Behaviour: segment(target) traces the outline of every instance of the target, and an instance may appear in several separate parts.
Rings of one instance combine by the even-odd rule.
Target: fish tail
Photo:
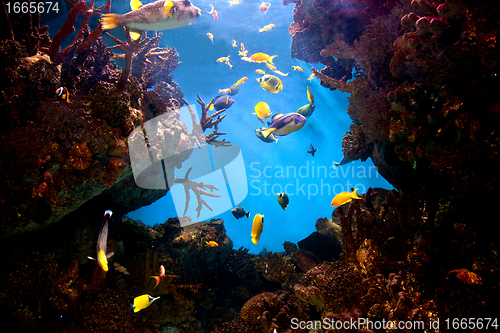
[[[268,128],[270,129],[263,130],[262,133],[264,137],[265,138],[266,138],[277,129],[275,128]]]
[[[357,190],[356,188],[351,194],[351,198],[356,199],[362,199],[362,198],[358,196],[356,192]]]
[[[158,276],[152,276],[149,278],[154,278],[156,281],[156,286],[155,284],[154,289],[160,282],[160,277]]]
[[[250,212],[251,211],[249,211],[245,214],[247,218],[249,218]]]
[[[117,14],[105,14],[101,16],[100,20],[100,24],[101,24],[104,31],[113,29],[118,27],[121,26],[120,19],[121,15]]]
[[[278,56],[276,55],[272,56],[270,56],[267,60],[269,63],[274,65],[273,61],[272,60],[276,57]]]
[[[338,169],[339,163],[335,162],[333,162],[332,165],[334,171],[336,171]]]

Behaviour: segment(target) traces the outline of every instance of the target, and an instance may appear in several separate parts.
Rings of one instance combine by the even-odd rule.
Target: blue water
[[[342,139],[351,121],[346,112],[347,95],[338,91],[331,91],[319,85],[319,79],[307,80],[311,73],[310,68],[322,69],[321,63],[312,65],[290,57],[291,37],[287,30],[292,21],[293,5],[283,6],[281,0],[270,1],[271,5],[266,15],[258,9],[261,2],[245,0],[231,7],[227,1],[211,1],[220,16],[217,22],[207,13],[210,9],[208,2],[194,0],[193,4],[201,9],[202,15],[192,25],[164,32],[160,45],[176,48],[182,63],[172,74],[184,93],[184,98],[195,106],[198,93],[207,104],[223,88],[227,88],[246,75],[249,79],[240,86],[239,93],[232,98],[236,101],[226,112],[227,116],[219,127],[219,131],[228,132],[223,138],[240,146],[247,177],[248,195],[239,205],[252,212],[249,218],[235,219],[227,208],[227,202],[222,203],[216,198],[203,198],[216,211],[223,206],[225,211],[213,218],[223,218],[227,233],[233,241],[235,249],[243,246],[250,249],[250,253],[258,253],[264,249],[268,251],[283,251],[283,241],[299,242],[315,230],[315,223],[318,218],[331,216],[332,210],[330,203],[334,195],[354,187],[359,189],[358,193],[364,193],[368,187],[393,188],[376,171],[371,161],[363,163],[355,162],[333,170],[332,161],[339,161],[343,158],[341,146]],[[264,143],[255,136],[254,130],[262,125],[253,113],[255,105],[261,101],[268,103],[273,114],[294,112],[307,103],[306,86],[311,89],[315,102],[316,109],[303,128],[297,132],[280,138],[277,143]],[[279,94],[272,94],[262,89],[256,80],[261,75],[254,72],[258,68],[272,74],[265,64],[249,63],[240,60],[238,53],[240,43],[244,43],[249,55],[260,52],[278,56],[273,60],[279,70],[290,75],[281,77],[284,88]],[[164,197],[151,205],[127,214],[130,218],[137,219],[149,225],[157,224],[177,215],[170,192]],[[258,244],[252,244],[250,236],[253,218],[256,213],[264,214],[264,229]],[[276,196],[277,192],[287,192],[291,202],[285,212],[279,205]],[[127,2],[112,2],[112,12],[123,13],[130,10]],[[224,63],[216,63],[216,59],[230,55],[232,70]],[[306,153],[311,143],[319,149],[314,158]],[[205,182],[215,185],[222,191],[225,184],[213,179]],[[270,31],[259,33],[259,29],[271,23],[276,25]],[[305,72],[292,71],[292,65],[301,66]],[[191,194],[190,211],[197,205]],[[214,44],[207,36],[207,32],[214,35]],[[111,32],[121,38],[119,28]],[[238,48],[232,47],[232,39],[237,40]],[[176,177],[184,177],[184,172],[176,173]]]

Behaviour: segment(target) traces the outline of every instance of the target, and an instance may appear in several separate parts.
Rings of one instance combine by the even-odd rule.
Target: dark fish
[[[315,149],[311,143],[310,148],[310,150],[305,152],[310,153],[314,158],[314,154],[318,151],[318,148]]]
[[[245,216],[248,218],[250,213],[250,211],[247,212],[246,213],[244,208],[240,206],[239,206],[232,209],[231,212],[236,219],[239,219]]]
[[[268,129],[264,127],[260,127],[262,128],[255,129],[255,132],[256,136],[264,142],[268,143],[272,143],[278,141],[272,133],[270,134],[266,137],[263,136],[265,135],[261,132],[266,130]]]
[[[210,107],[211,110],[214,109],[217,111],[228,108],[235,102],[230,96],[226,95],[220,95],[213,98],[212,104]]]
[[[286,193],[278,193],[277,196],[278,201],[283,210],[287,210],[286,209],[289,203],[289,199]]]

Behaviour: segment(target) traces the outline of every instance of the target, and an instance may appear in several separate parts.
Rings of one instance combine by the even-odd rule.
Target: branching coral
[[[94,0],[91,0],[89,4],[88,4],[83,0],[74,4],[71,10],[66,21],[60,30],[55,35],[48,49],[41,49],[48,53],[53,63],[58,64],[62,62],[65,57],[72,52],[80,53],[89,48],[103,32],[100,25],[92,32],[88,34],[88,24],[90,16],[98,14],[101,10],[105,8],[105,13],[110,13],[111,0],[107,0],[107,4],[98,8],[94,8]],[[65,37],[69,35],[75,31],[74,24],[77,20],[78,14],[82,14],[83,18],[80,27],[72,44],[60,51],[61,45]]]
[[[191,166],[186,173],[184,178],[180,179],[175,179],[175,183],[181,183],[184,187],[186,198],[185,209],[183,215],[185,215],[189,206],[190,197],[189,190],[192,190],[194,193],[198,202],[198,207],[197,205],[196,211],[198,212],[197,217],[199,217],[203,205],[207,207],[212,212],[212,208],[202,199],[201,195],[212,197],[222,197],[219,195],[205,191],[205,189],[210,189],[213,193],[213,190],[218,190],[215,186],[201,182],[196,182],[188,179],[190,173],[192,169]]]

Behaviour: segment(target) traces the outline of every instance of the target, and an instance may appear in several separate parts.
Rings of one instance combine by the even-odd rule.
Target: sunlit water
[[[243,0],[240,4],[230,6],[228,1],[210,1],[218,12],[220,20],[216,21],[207,12],[211,8],[208,2],[192,1],[202,10],[202,15],[192,25],[164,32],[160,46],[168,46],[177,49],[182,64],[172,74],[184,93],[184,98],[201,112],[195,98],[198,93],[207,104],[213,96],[219,95],[218,90],[229,87],[245,75],[249,79],[240,86],[239,93],[232,98],[236,101],[226,112],[226,116],[218,130],[227,133],[223,138],[238,145],[241,150],[247,177],[248,195],[239,205],[251,212],[250,218],[235,219],[229,210],[212,218],[223,218],[227,233],[233,241],[235,248],[246,247],[253,253],[258,253],[264,249],[271,251],[283,251],[283,241],[299,242],[315,230],[315,223],[318,218],[331,216],[332,210],[330,203],[334,195],[355,186],[362,194],[369,186],[392,188],[376,171],[371,161],[365,163],[355,162],[333,170],[332,161],[340,161],[342,157],[341,141],[351,121],[346,112],[347,95],[337,91],[332,92],[320,85],[318,79],[307,80],[311,73],[310,68],[322,69],[323,65],[307,63],[290,57],[291,37],[287,31],[292,20],[293,4],[284,7],[281,0],[273,1],[266,15],[259,10],[260,1]],[[280,138],[277,143],[265,143],[256,137],[254,130],[262,125],[253,113],[255,105],[261,101],[268,103],[273,114],[294,112],[300,107],[308,103],[306,92],[307,85],[311,89],[315,102],[316,109],[302,130]],[[249,55],[260,52],[278,56],[273,60],[277,68],[289,76],[281,76],[284,88],[279,94],[272,94],[261,89],[256,79],[261,76],[254,71],[259,68],[270,74],[274,74],[263,64],[243,62],[238,55],[240,43],[244,43]],[[151,205],[132,212],[127,215],[150,225],[162,223],[169,218],[177,215],[170,193]],[[264,214],[264,230],[258,244],[252,244],[250,236],[253,218],[256,213]],[[285,212],[279,205],[276,196],[277,192],[287,192],[291,202]],[[129,12],[128,2],[120,3],[115,1],[112,5],[112,12],[120,13]],[[220,203],[217,198],[204,198],[215,211]],[[214,60],[229,55],[233,68]],[[306,153],[311,143],[319,149],[314,158]],[[188,215],[192,214],[197,204],[192,194]],[[276,26],[270,31],[259,33],[259,29],[271,23]],[[292,71],[292,65],[301,66],[305,72]],[[207,37],[207,33],[214,34],[214,43]],[[121,33],[120,28],[110,32],[117,35]],[[176,177],[183,178],[184,172],[176,173]],[[220,188],[221,184],[214,180],[212,184]],[[239,47],[232,47],[233,38]],[[204,207],[202,212],[209,212]]]

